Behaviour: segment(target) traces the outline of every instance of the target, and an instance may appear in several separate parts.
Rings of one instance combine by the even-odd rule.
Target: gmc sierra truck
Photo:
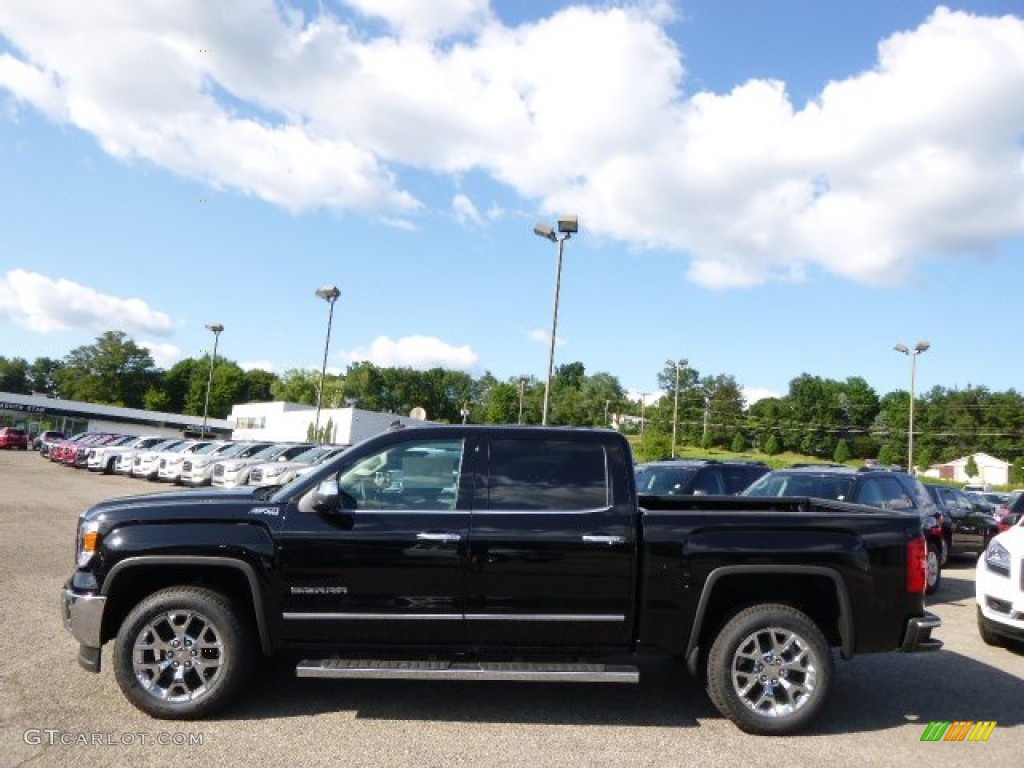
[[[111,659],[118,684],[132,704],[156,718],[195,719],[210,715],[238,694],[252,667],[279,653],[292,654],[300,677],[636,683],[641,654],[672,654],[703,680],[712,703],[741,729],[758,734],[789,734],[807,726],[823,707],[832,684],[834,648],[846,659],[863,653],[934,650],[942,645],[930,635],[940,623],[924,606],[926,548],[918,515],[818,499],[637,495],[631,451],[625,438],[611,430],[457,425],[398,429],[370,438],[282,488],[189,491],[122,498],[98,503],[80,516],[76,568],[61,592],[63,622],[80,644],[79,663],[99,673],[102,645],[116,639]]]

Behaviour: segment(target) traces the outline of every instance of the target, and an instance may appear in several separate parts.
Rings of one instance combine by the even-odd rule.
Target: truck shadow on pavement
[[[227,712],[222,720],[263,720],[350,711],[357,717],[380,720],[559,725],[606,725],[680,728],[701,726],[701,720],[724,720],[707,698],[702,683],[688,675],[681,663],[668,659],[641,660],[641,685],[625,685],[347,680],[329,681],[294,678],[294,668],[277,660],[255,676],[244,701]],[[1024,713],[1019,706],[1021,678],[963,655],[943,650],[935,653],[906,655],[897,653],[862,656],[848,662],[836,658],[836,674],[829,703],[816,723],[805,732],[807,736],[890,730],[913,723],[953,720],[996,720],[1001,727],[1024,724]]]

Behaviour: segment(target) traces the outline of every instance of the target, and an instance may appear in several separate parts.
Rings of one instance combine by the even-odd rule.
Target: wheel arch
[[[845,659],[854,656],[855,636],[850,597],[841,575],[833,569],[822,566],[776,565],[736,565],[716,568],[709,574],[701,593],[684,656],[689,673],[698,675],[701,656],[706,653],[718,630],[737,612],[757,603],[781,603],[800,610],[819,626],[830,642],[839,646]]]
[[[101,594],[108,598],[101,631],[101,643],[116,637],[122,623],[134,606],[151,594],[168,587],[188,585],[212,588],[234,599],[254,623],[258,633],[261,650],[266,656],[274,652],[266,616],[262,587],[254,568],[248,563],[234,558],[210,556],[139,556],[125,559],[115,565],[104,580]]]

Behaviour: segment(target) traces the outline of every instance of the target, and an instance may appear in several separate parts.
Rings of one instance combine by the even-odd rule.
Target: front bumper
[[[944,643],[931,637],[932,630],[941,626],[941,620],[936,614],[927,613],[920,617],[914,617],[908,620],[903,642],[900,650],[907,653],[932,651],[939,650]]]
[[[976,602],[988,628],[994,633],[1007,637],[1024,640],[1024,559],[1015,554],[1011,560],[1011,569],[1008,576],[995,572],[988,568],[984,556],[980,557],[976,565]]]
[[[84,668],[93,672],[100,672],[100,649],[102,645],[102,623],[107,598],[104,596],[76,593],[64,586],[61,590],[60,599],[61,615],[64,626],[80,643],[79,664]]]

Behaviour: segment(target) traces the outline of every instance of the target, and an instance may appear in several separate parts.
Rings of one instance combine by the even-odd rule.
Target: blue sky
[[[752,398],[784,391],[801,372],[839,379],[861,375],[881,393],[909,387],[909,362],[891,347],[926,339],[933,345],[917,364],[918,392],[934,386],[1021,389],[1016,297],[1024,280],[1024,21],[1020,0],[859,2],[719,0],[569,3],[492,0],[245,0],[72,4],[55,0],[6,0],[0,7],[0,356],[60,357],[108,329],[125,330],[165,367],[211,348],[207,322],[223,323],[220,352],[248,368],[319,368],[328,309],[313,293],[321,284],[338,284],[329,367],[337,371],[354,361],[545,377],[558,248],[531,233],[534,223],[576,213],[581,232],[566,243],[555,364],[582,361],[588,373],[610,372],[633,392],[652,392],[666,359],[684,357],[703,374],[733,374]]]

